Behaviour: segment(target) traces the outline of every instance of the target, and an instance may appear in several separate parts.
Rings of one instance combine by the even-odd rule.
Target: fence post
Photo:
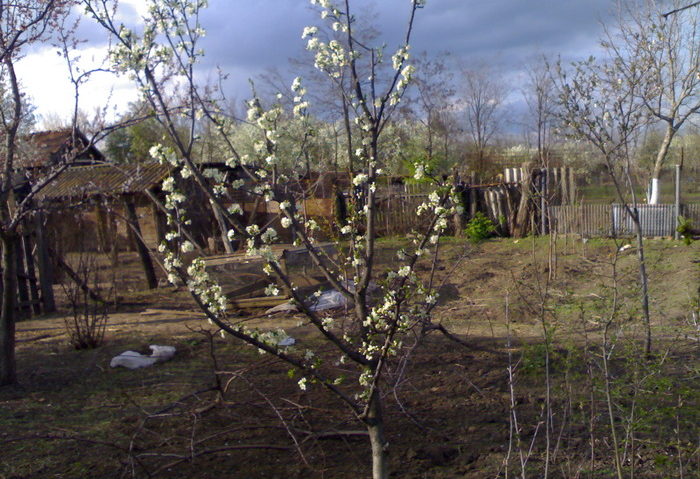
[[[610,226],[611,224],[610,233],[610,237],[614,239],[617,238],[617,231],[615,225],[615,205],[611,203],[610,208]]]
[[[677,229],[678,221],[679,216],[680,218],[680,212],[681,190],[680,188],[681,184],[681,165],[676,163],[675,168],[675,218],[676,220],[674,226],[674,239],[677,240],[680,238],[680,234]]]

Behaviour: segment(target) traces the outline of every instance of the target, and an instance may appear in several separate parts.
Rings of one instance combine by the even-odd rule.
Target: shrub
[[[475,216],[469,221],[465,229],[465,233],[469,240],[475,243],[479,243],[489,237],[496,229],[496,225],[486,216],[480,212],[476,212]]]
[[[78,265],[75,271],[77,277],[67,278],[62,285],[72,314],[64,318],[64,324],[71,346],[78,350],[97,348],[103,343],[108,313],[108,302],[99,296],[101,292],[98,266],[94,257],[88,258],[81,252],[78,261]],[[109,291],[110,296],[113,291]]]
[[[682,237],[685,244],[689,246],[692,242],[693,236],[693,229],[692,220],[681,215],[678,219],[678,223],[677,232],[679,232]]]

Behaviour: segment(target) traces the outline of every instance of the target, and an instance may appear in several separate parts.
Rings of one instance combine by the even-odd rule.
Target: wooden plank
[[[201,311],[188,311],[165,309],[153,308],[149,308],[139,313],[142,315],[146,315],[165,314],[175,316],[184,316],[198,319],[206,315]]]
[[[242,204],[242,208],[245,212],[250,213],[254,212],[257,213],[263,213],[276,214],[280,213],[279,203],[275,201],[266,202],[260,201],[256,201],[254,202],[245,202]],[[303,209],[303,205],[301,205],[299,209]]]
[[[252,308],[273,307],[286,302],[289,301],[290,298],[286,296],[271,296],[269,297],[262,297],[242,299],[232,300],[230,301],[233,306],[243,309]]]
[[[303,207],[307,215],[316,216],[321,216],[328,217],[332,216],[334,198],[310,198],[303,201]]]
[[[229,254],[210,256],[202,258],[207,268],[208,267],[232,264],[252,264],[258,262],[263,263],[263,258],[259,255],[249,255],[244,252],[238,252]],[[271,245],[272,252],[280,259],[283,255],[288,259],[295,256],[308,254],[306,247],[298,247],[287,244]],[[335,249],[334,243],[321,243],[314,247],[314,251],[323,252],[330,255]]]
[[[251,283],[241,287],[235,289],[230,291],[224,289],[224,293],[226,297],[234,298],[255,292],[255,291],[263,289],[269,284],[271,280],[267,278],[261,278],[261,279],[254,281]]]
[[[262,268],[263,259],[261,256],[257,255],[246,256],[245,254],[240,254],[234,253],[229,256],[221,257],[206,257],[202,259],[207,268],[217,266],[236,264],[244,265],[260,263]]]

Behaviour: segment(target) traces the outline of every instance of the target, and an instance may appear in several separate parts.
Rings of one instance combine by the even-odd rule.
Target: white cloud
[[[54,115],[67,119],[71,117],[75,103],[74,88],[70,80],[67,64],[54,48],[47,47],[29,54],[18,62],[16,67],[23,89],[27,93],[29,102],[36,107],[36,112],[39,116]],[[137,99],[138,93],[132,82],[125,77],[105,72],[94,72],[80,88],[79,108],[92,114],[96,109],[105,109],[108,121],[114,119],[115,114],[126,109],[128,103]],[[98,47],[87,47],[80,50],[77,65],[81,72],[101,66],[106,53],[106,48]]]

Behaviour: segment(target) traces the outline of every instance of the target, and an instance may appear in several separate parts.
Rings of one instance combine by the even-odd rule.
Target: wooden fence
[[[406,184],[404,185],[393,185],[389,187],[380,188],[377,197],[378,206],[376,224],[378,234],[383,236],[407,234],[415,229],[427,228],[429,219],[429,213],[418,216],[416,210],[420,205],[428,200],[430,190],[429,185],[417,184]]]
[[[419,216],[416,210],[420,205],[428,200],[429,195],[434,189],[433,185],[417,184],[393,185],[389,188],[378,190],[377,201],[378,206],[376,226],[378,233],[383,236],[408,234],[414,230],[423,231],[427,228],[432,217],[431,211]],[[483,213],[498,226],[498,234],[509,235],[517,208],[520,194],[517,185],[500,183],[485,185],[460,185],[464,209],[463,225],[478,212]]]
[[[505,168],[503,174],[503,179],[506,184],[514,184],[521,185],[526,174],[529,175],[529,180],[540,195],[544,195],[550,205],[560,205],[571,204],[576,201],[577,194],[576,177],[574,169],[567,167],[534,168],[530,170],[521,167],[517,168]]]
[[[634,234],[632,221],[625,209],[622,205],[612,204],[582,204],[578,205],[550,206],[548,210],[552,229],[561,234],[576,234],[588,237],[600,237],[625,236]],[[644,236],[673,236],[678,223],[675,205],[671,204],[647,205],[638,205],[640,222]],[[700,204],[685,204],[680,206],[680,216],[688,218],[696,225],[700,223]]]
[[[31,220],[27,220],[23,223],[22,234],[18,237],[16,245],[16,270],[17,274],[16,295],[16,309],[18,313],[18,318],[23,319],[38,315],[56,311],[55,302],[52,286],[53,278],[52,266],[49,256],[50,249],[47,241],[43,214],[38,214]],[[2,293],[3,287],[2,281],[0,281],[0,294]]]

